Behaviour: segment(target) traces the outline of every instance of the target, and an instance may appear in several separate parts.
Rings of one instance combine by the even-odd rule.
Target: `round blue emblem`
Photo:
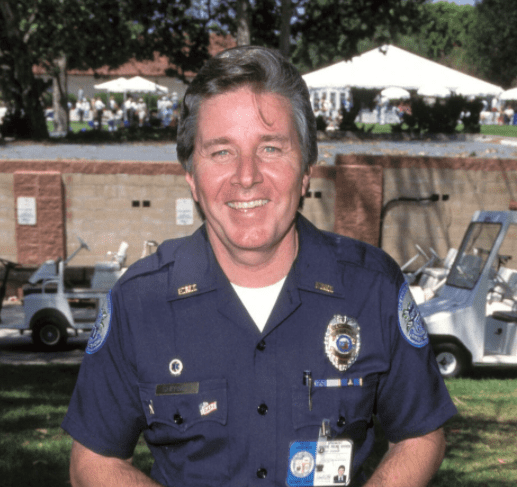
[[[428,344],[429,340],[428,334],[423,320],[410,292],[408,283],[406,281],[401,287],[399,292],[398,305],[399,328],[406,340],[413,346],[419,348],[423,347]]]
[[[346,353],[350,351],[353,347],[353,342],[350,336],[343,334],[337,338],[336,343],[337,350],[342,353]]]
[[[105,299],[101,302],[98,316],[91,333],[86,349],[86,353],[93,354],[102,348],[109,334],[111,323],[112,304],[111,297],[111,289]]]

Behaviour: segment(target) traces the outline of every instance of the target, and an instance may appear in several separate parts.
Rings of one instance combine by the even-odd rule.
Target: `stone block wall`
[[[82,237],[90,246],[91,252],[81,251],[71,264],[79,266],[91,266],[106,259],[107,252],[116,252],[122,240],[129,243],[128,264],[140,258],[145,240],[161,241],[190,234],[201,224],[201,218],[194,209],[192,221],[186,225],[176,222],[178,200],[189,200],[190,192],[180,165],[175,163],[70,161],[0,161],[0,257],[19,262],[25,266],[37,266],[46,259],[69,256],[78,246],[77,236]],[[313,168],[309,193],[304,202],[302,213],[320,228],[363,240],[376,246],[381,234],[384,249],[402,265],[416,253],[415,243],[427,250],[431,247],[444,257],[450,247],[457,247],[475,210],[506,210],[517,201],[517,161],[464,158],[443,158],[347,155],[337,157],[335,166],[317,166]],[[17,225],[16,220],[16,200],[18,196],[36,197],[38,222],[34,227]],[[381,225],[381,212],[388,202],[398,198],[423,198],[432,194],[447,195],[449,199],[431,203],[401,202],[390,206]],[[517,264],[517,238],[515,247],[504,251],[514,254]]]

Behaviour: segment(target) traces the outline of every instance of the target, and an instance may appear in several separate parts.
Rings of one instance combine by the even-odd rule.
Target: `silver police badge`
[[[361,344],[360,331],[359,323],[353,318],[340,315],[334,315],[327,328],[324,341],[326,353],[331,363],[340,371],[345,371],[355,362],[359,353]]]

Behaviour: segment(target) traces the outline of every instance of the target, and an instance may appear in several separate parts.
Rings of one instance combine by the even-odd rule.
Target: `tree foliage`
[[[64,69],[94,69],[104,66],[117,67],[133,57],[139,59],[152,59],[156,51],[167,55],[174,65],[173,74],[183,78],[186,71],[197,71],[207,57],[208,34],[205,28],[207,19],[198,18],[190,0],[149,0],[145,2],[138,0],[16,0],[0,1],[0,80],[3,96],[17,117],[35,121],[17,125],[27,127],[27,135],[41,137],[48,135],[39,98],[46,87],[33,77],[32,65],[42,65],[57,83],[61,109],[66,110],[66,85],[62,76]],[[35,110],[41,112],[41,116],[35,114]]]
[[[311,70],[345,59],[349,59],[358,53],[358,43],[365,39],[369,39],[376,45],[392,42],[397,33],[410,31],[419,25],[422,12],[421,8],[425,0],[312,0],[304,3],[304,14],[297,19],[293,26],[293,32],[296,38],[297,45],[293,55],[294,61],[302,71]]]
[[[514,28],[517,24],[517,11],[514,0],[483,0],[474,7],[477,13],[470,51],[473,59],[477,59],[482,73],[485,77],[493,82],[507,88],[516,84],[517,72],[517,32]]]
[[[475,27],[476,12],[474,7],[470,5],[459,5],[442,1],[442,2],[423,4],[421,22],[418,30],[410,35],[397,36],[395,44],[418,55],[435,61],[452,68],[474,75],[479,75],[479,71],[475,62],[469,57],[468,50]]]

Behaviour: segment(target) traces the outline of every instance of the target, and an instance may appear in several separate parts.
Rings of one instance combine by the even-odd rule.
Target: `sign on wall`
[[[193,225],[194,221],[194,203],[193,199],[189,198],[177,198],[176,201],[176,225]]]
[[[36,225],[36,198],[32,197],[17,197],[17,219],[19,225]]]

